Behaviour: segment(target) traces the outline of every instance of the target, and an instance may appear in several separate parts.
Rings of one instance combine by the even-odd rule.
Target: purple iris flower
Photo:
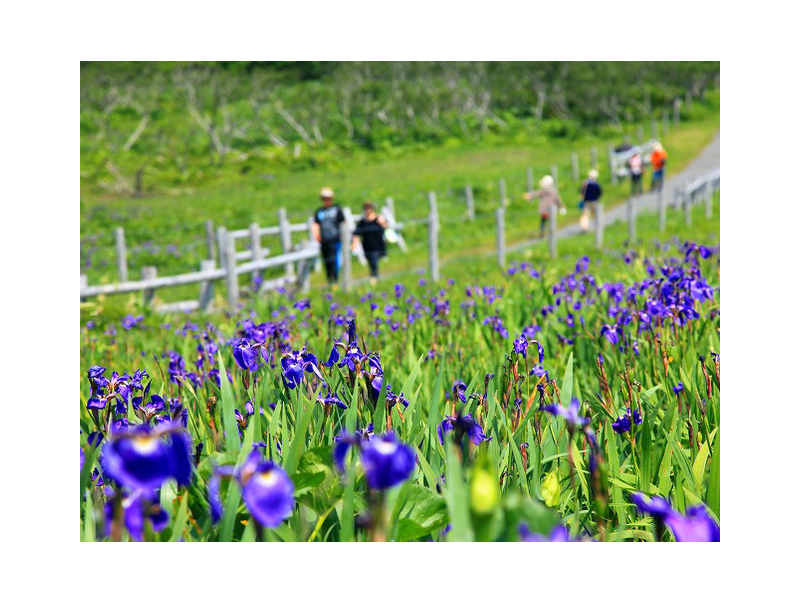
[[[600,331],[600,335],[605,337],[612,345],[616,345],[618,343],[619,339],[618,327],[604,324]]]
[[[251,346],[246,339],[241,339],[239,343],[233,346],[233,355],[236,362],[242,370],[250,371],[254,371],[257,369],[259,352],[257,346]]]
[[[544,350],[542,345],[538,341],[534,341],[537,345],[538,356],[539,358],[539,362],[541,365],[544,361]]]
[[[493,438],[486,436],[482,428],[473,418],[471,414],[467,414],[463,416],[447,417],[437,426],[437,433],[441,443],[444,444],[444,438],[449,432],[453,432],[457,441],[461,441],[462,436],[466,435],[473,444],[478,445],[485,441],[489,441]]]
[[[332,391],[327,394],[324,398],[319,395],[317,400],[325,406],[331,405],[335,405],[343,409],[347,409],[347,407],[338,397],[336,393]]]
[[[580,429],[589,423],[589,419],[584,417],[580,416],[580,402],[577,398],[573,398],[568,408],[556,404],[543,406],[539,409],[555,415],[554,416],[562,416],[571,427]]]
[[[703,505],[688,507],[684,516],[676,512],[666,517],[665,523],[672,531],[677,542],[720,542],[720,527],[708,513]]]
[[[383,490],[388,489],[408,479],[414,471],[416,464],[416,455],[413,450],[401,442],[393,433],[389,432],[366,442],[362,442],[361,459],[369,486],[374,489]]]
[[[104,444],[100,460],[105,474],[131,490],[155,490],[165,481],[173,477],[180,485],[186,485],[191,481],[192,469],[190,458],[191,440],[187,433],[171,424],[165,424],[152,429],[142,425],[128,429],[124,427],[114,432],[109,440]]]
[[[531,368],[530,375],[539,377],[546,376],[548,373],[541,364],[537,364],[532,369]]]
[[[466,396],[465,394],[467,386],[462,380],[455,380],[452,389],[453,393],[462,403],[466,403]]]
[[[681,395],[679,394],[685,390],[684,385],[681,381],[677,385],[672,388],[676,395]]]
[[[520,337],[514,340],[513,345],[513,351],[518,354],[520,354],[524,357],[526,357],[528,344],[527,338],[522,334]]]
[[[285,354],[281,359],[282,376],[284,385],[290,389],[293,389],[302,383],[303,371],[315,374],[319,379],[324,380],[317,366],[318,363],[316,358],[313,354],[306,352],[306,348],[299,352],[292,352]]]
[[[642,493],[633,491],[631,498],[639,511],[653,516],[656,521],[669,527],[678,542],[720,542],[720,527],[709,514],[703,505],[689,507],[684,515],[672,508],[668,500],[660,497],[652,497],[650,501],[646,501]]]
[[[346,454],[351,446],[355,446],[360,449],[363,442],[371,440],[373,436],[374,427],[371,422],[366,429],[358,430],[352,435],[344,431],[334,438],[335,442],[333,449],[333,455],[334,461],[341,472],[345,472],[345,462]]]
[[[612,427],[615,432],[619,434],[630,431],[632,423],[631,424],[631,419],[633,420],[633,424],[640,425],[642,424],[642,418],[639,412],[635,410],[628,409],[626,413],[619,417],[617,420],[612,423]]]
[[[389,409],[393,408],[396,404],[400,403],[406,408],[408,407],[409,403],[402,392],[399,395],[392,392],[391,389],[391,385],[387,384],[386,401],[389,406]]]
[[[150,521],[153,531],[157,533],[163,530],[168,524],[169,516],[157,502],[153,493],[149,491],[138,490],[122,499],[123,519],[125,525],[133,540],[142,541],[144,537],[145,522]],[[106,531],[108,536],[114,518],[115,496],[122,496],[116,493],[105,503]]]
[[[518,528],[521,541],[526,542],[570,542],[568,529],[564,526],[559,524],[554,527],[548,536],[538,534],[531,532],[527,525],[521,522]]]
[[[232,478],[237,480],[242,490],[242,494],[246,507],[257,522],[266,527],[275,528],[293,513],[294,505],[294,485],[286,472],[271,461],[264,460],[256,444],[254,448],[240,467],[224,466],[216,468],[209,482],[209,498],[212,520],[216,523],[222,516],[223,509],[219,494],[220,482],[222,478]]]
[[[242,494],[245,504],[252,515],[260,524],[270,528],[277,527],[292,514],[294,506],[294,485],[286,472],[269,460],[258,463],[242,486]],[[260,459],[261,455],[256,447],[251,455],[256,454]]]

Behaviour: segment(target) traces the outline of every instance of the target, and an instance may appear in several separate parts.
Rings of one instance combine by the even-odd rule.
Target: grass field
[[[409,273],[348,295],[313,292],[307,298],[276,293],[250,301],[234,313],[164,317],[146,312],[123,318],[103,309],[104,300],[84,307],[81,330],[81,539],[330,541],[591,539],[607,541],[718,540],[720,515],[719,270],[719,196],[709,219],[698,206],[688,229],[681,214],[669,212],[666,235],[658,234],[655,214],[641,214],[638,224],[639,242],[627,242],[624,223],[607,228],[605,251],[595,253],[591,236],[561,240],[558,260],[546,258],[544,246],[509,255],[509,271],[500,272],[493,257],[457,257],[457,249],[481,250],[481,239],[454,232],[440,284]],[[700,142],[716,131],[709,122],[707,131],[694,134]]]
[[[605,159],[607,142],[621,143],[622,134],[614,141],[586,137],[570,142],[537,137],[513,145],[430,149],[422,154],[381,161],[344,165],[338,168],[245,175],[195,191],[135,199],[98,197],[86,190],[81,199],[81,269],[93,284],[116,281],[114,256],[113,227],[124,226],[129,249],[129,274],[137,279],[143,266],[157,266],[160,276],[197,270],[200,260],[206,258],[204,225],[206,218],[231,229],[248,227],[253,221],[265,225],[277,224],[277,208],[286,206],[291,222],[304,222],[317,205],[317,192],[324,184],[335,188],[338,202],[359,212],[363,200],[383,201],[388,194],[394,198],[399,220],[424,217],[428,210],[427,191],[436,190],[443,229],[439,239],[442,261],[468,253],[489,251],[494,244],[494,210],[499,204],[498,179],[505,178],[509,199],[507,233],[509,244],[529,238],[537,228],[535,207],[521,199],[526,187],[526,168],[533,167],[536,181],[557,164],[561,193],[570,210],[565,220],[576,221],[579,182],[571,181],[570,152],[578,152],[582,178],[589,166],[591,146],[596,146],[607,208],[626,199],[628,182],[611,185]],[[718,96],[707,106],[695,105],[695,119],[671,126],[669,134],[662,139],[669,153],[669,172],[679,172],[711,140],[719,128]],[[387,269],[395,272],[425,266],[426,226],[416,225],[403,232],[411,248],[410,254],[393,253]],[[469,182],[473,187],[477,214],[475,222],[467,223],[462,220],[465,214],[464,187]],[[164,291],[164,300],[186,298],[185,290]],[[356,265],[354,274],[358,279],[366,270]],[[635,138],[633,126],[628,133]]]

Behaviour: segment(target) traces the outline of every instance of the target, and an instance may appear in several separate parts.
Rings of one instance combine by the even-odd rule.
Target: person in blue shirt
[[[581,228],[583,232],[587,232],[589,227],[589,221],[592,214],[597,218],[597,207],[602,194],[602,188],[598,181],[598,171],[593,169],[588,172],[588,177],[583,183],[580,191],[583,213],[580,222]]]
[[[328,282],[333,285],[338,281],[339,257],[341,246],[340,224],[345,220],[343,212],[339,206],[333,204],[334,194],[332,188],[326,187],[321,190],[320,195],[323,205],[315,211],[312,226],[312,232],[315,238],[320,244],[321,254],[325,267]]]

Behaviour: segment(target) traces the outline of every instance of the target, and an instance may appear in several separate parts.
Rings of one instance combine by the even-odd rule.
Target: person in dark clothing
[[[597,206],[602,194],[602,188],[598,181],[599,173],[593,169],[588,172],[588,178],[583,182],[580,190],[583,213],[580,220],[580,224],[582,232],[587,232],[590,224],[590,216],[594,216],[597,220]]]
[[[374,203],[366,202],[363,207],[365,216],[358,222],[354,233],[353,246],[354,250],[359,240],[360,241],[370,268],[370,281],[374,286],[377,282],[378,272],[378,262],[380,258],[386,255],[386,246],[384,238],[384,231],[388,224],[383,215],[376,214]]]
[[[339,254],[341,247],[340,225],[345,219],[341,208],[333,203],[334,192],[331,188],[326,187],[321,190],[320,195],[323,205],[315,211],[312,226],[313,235],[320,244],[321,248],[321,254],[325,267],[328,282],[334,285],[338,281]]]

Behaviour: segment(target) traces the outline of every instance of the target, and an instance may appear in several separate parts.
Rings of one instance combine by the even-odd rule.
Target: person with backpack
[[[643,193],[642,182],[642,160],[639,154],[636,152],[628,159],[627,164],[631,181],[631,196]]]
[[[378,272],[378,263],[380,258],[386,256],[386,244],[384,238],[384,231],[389,226],[384,216],[376,213],[374,204],[368,201],[363,205],[364,215],[357,225],[354,231],[353,246],[354,251],[359,241],[360,241],[370,269],[370,284],[374,286],[377,282]]]
[[[590,220],[590,215],[594,215],[597,220],[597,206],[602,195],[602,188],[598,181],[599,174],[597,170],[593,169],[588,172],[588,177],[582,184],[580,192],[581,198],[580,208],[584,211],[580,219],[580,224],[582,232],[588,232]]]
[[[334,286],[338,280],[339,256],[341,244],[340,224],[346,220],[340,206],[333,204],[334,194],[332,188],[326,187],[319,191],[323,206],[315,210],[312,225],[312,234],[320,244],[321,254],[325,268],[328,282]]]

